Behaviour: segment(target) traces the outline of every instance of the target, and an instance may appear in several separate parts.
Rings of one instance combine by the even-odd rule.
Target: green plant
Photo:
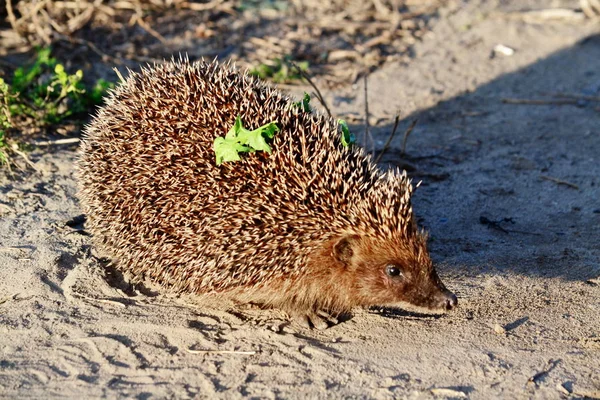
[[[83,82],[83,73],[80,69],[73,73],[69,73],[62,64],[52,57],[50,48],[38,49],[35,60],[31,64],[20,67],[15,70],[10,78],[0,80],[0,164],[7,164],[9,160],[8,153],[24,154],[17,150],[20,146],[11,135],[20,131],[40,131],[62,122],[69,118],[85,115],[94,106],[101,103],[103,97],[112,84],[102,79],[98,80],[92,87],[86,88]]]
[[[56,124],[71,116],[84,113],[93,106],[100,103],[104,94],[111,84],[102,79],[98,80],[90,90],[86,90],[83,81],[83,72],[79,70],[72,74],[68,73],[63,64],[59,63],[51,54],[51,48],[39,49],[35,60],[30,66],[20,67],[15,70],[8,90],[10,94],[9,109],[12,116],[28,116],[39,126]]]
[[[5,141],[4,138],[5,135],[4,132],[0,131],[0,165],[4,165],[4,164],[8,163],[8,156],[7,152],[8,146]]]
[[[12,90],[19,93],[25,91],[25,89],[33,83],[35,79],[41,75],[46,67],[54,67],[57,62],[55,58],[51,57],[51,48],[44,48],[38,50],[36,58],[33,64],[27,67],[27,66],[17,68],[14,72],[11,84]]]
[[[310,104],[311,96],[306,92],[304,92],[304,95],[302,101],[294,102],[293,105],[297,107],[302,109],[304,111],[309,113],[312,112],[312,108]]]
[[[345,120],[339,119],[338,120],[338,124],[340,125],[342,133],[341,138],[342,146],[347,147],[356,143],[356,139],[354,134],[351,133],[347,124]]]
[[[9,97],[10,97],[8,85],[5,83],[4,79],[0,78],[0,165],[7,164],[8,162],[8,156],[7,152],[8,148],[8,145],[6,141],[7,132],[12,126],[10,119],[10,113],[8,105]]]
[[[302,72],[307,72],[310,64],[306,61],[297,62],[291,65],[291,57],[286,56],[282,59],[276,58],[270,62],[262,63],[248,71],[252,75],[258,77],[261,79],[268,79],[276,83],[284,83],[302,79]],[[293,65],[297,67],[296,69]]]
[[[105,96],[108,90],[114,88],[114,83],[105,80],[100,78],[94,85],[89,93],[89,99],[93,105],[101,104],[103,101],[104,96]]]
[[[264,151],[271,153],[271,147],[267,144],[266,139],[272,139],[275,132],[280,131],[275,122],[271,122],[256,129],[251,131],[243,127],[240,116],[237,116],[234,125],[224,137],[217,137],[214,141],[213,147],[215,152],[217,165],[221,165],[224,162],[229,162],[241,160],[240,154],[245,152]]]

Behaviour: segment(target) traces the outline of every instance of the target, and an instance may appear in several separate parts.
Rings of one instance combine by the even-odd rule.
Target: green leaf
[[[340,119],[339,118],[338,123],[340,126],[342,131],[341,140],[342,144],[344,147],[348,147],[356,143],[356,139],[354,135],[350,131],[348,126],[345,120]]]
[[[227,138],[219,137],[215,139],[213,146],[215,152],[217,165],[221,165],[223,162],[227,162],[238,161],[241,159],[239,155],[240,152],[249,152],[253,150],[246,146],[242,145],[234,138]]]
[[[264,151],[271,153],[271,147],[267,144],[267,139],[272,139],[274,135],[279,129],[276,124],[272,122],[262,126],[257,129],[251,131],[243,127],[240,116],[238,116],[233,126],[228,132],[225,137],[217,137],[214,142],[213,147],[215,152],[217,165],[224,163],[222,162],[236,161],[240,160],[239,153],[245,152]]]
[[[267,143],[265,139],[259,131],[247,131],[240,134],[238,138],[242,143],[246,143],[249,147],[256,151],[266,151],[267,153],[271,153],[271,147]]]
[[[240,131],[243,129],[240,116],[238,114],[235,121],[233,126],[228,132],[225,137],[231,139],[235,139]]]

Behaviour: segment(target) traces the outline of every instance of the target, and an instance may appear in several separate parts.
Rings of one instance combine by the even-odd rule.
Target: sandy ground
[[[402,109],[401,132],[415,117],[420,120],[408,140],[407,157],[400,157],[401,135],[396,138],[382,162],[406,167],[422,184],[413,201],[421,223],[432,233],[431,251],[444,281],[460,297],[460,309],[442,317],[389,310],[357,310],[349,320],[322,332],[286,325],[284,317],[275,311],[208,307],[191,299],[129,291],[126,283],[107,273],[95,256],[89,239],[64,223],[80,214],[73,175],[74,148],[31,154],[40,173],[14,179],[0,177],[0,398],[325,398],[585,398],[600,398],[600,104],[600,25],[590,20],[532,21],[507,14],[511,8],[484,1],[444,10],[430,33],[415,47],[411,63],[387,65],[369,77],[369,104],[376,146],[382,147],[397,109]],[[364,114],[362,83],[326,95],[335,114],[348,116]],[[551,104],[509,104],[506,99],[568,100]],[[498,43],[516,49],[512,57],[491,52]],[[580,98],[556,98],[552,94],[571,94]],[[499,224],[481,224],[481,216]]]

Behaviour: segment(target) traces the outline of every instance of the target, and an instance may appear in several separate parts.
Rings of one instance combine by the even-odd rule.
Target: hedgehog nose
[[[446,290],[444,293],[443,307],[447,310],[450,310],[456,307],[458,303],[458,300],[455,294],[451,292]]]

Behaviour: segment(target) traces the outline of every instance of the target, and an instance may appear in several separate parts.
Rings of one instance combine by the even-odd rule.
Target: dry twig
[[[552,96],[562,98],[577,100],[596,102],[600,102],[600,97],[598,96],[579,95],[575,94],[561,93],[556,93],[552,94],[549,94]]]
[[[186,349],[189,353],[194,354],[227,354],[248,355],[252,355],[256,354],[256,351],[246,351],[224,350],[195,350],[188,348]]]
[[[64,138],[66,139],[62,139],[47,141],[40,141],[32,143],[33,145],[38,146],[48,146],[59,145],[72,144],[79,143],[80,139],[78,138]]]
[[[370,153],[374,156],[375,149],[374,148],[374,141],[371,135],[370,131],[370,127],[369,116],[370,118],[368,103],[368,75],[367,73],[363,76],[364,84],[364,92],[365,114],[365,128],[363,144],[366,151],[368,151],[369,144],[371,145],[371,149]]]
[[[384,146],[375,160],[375,164],[378,164],[382,157],[387,151],[394,137],[398,127],[400,118],[400,113],[399,111],[396,115],[394,125],[390,135],[389,136]]]
[[[541,175],[540,178],[546,180],[553,182],[560,185],[564,185],[570,187],[574,189],[579,190],[579,186],[570,182],[553,177],[544,175]]]
[[[589,18],[596,18],[600,16],[600,0],[580,0],[580,7],[581,7],[584,14]]]
[[[504,98],[503,97],[502,102],[506,104],[512,104],[535,105],[568,105],[577,104],[577,100],[573,99],[558,100],[550,100],[528,99]]]
[[[30,161],[26,154],[19,150],[13,147],[15,147],[16,146],[12,146],[10,149],[11,152],[13,152],[19,156],[34,170],[38,173],[40,173],[40,171],[31,160]]]
[[[401,151],[401,154],[404,155],[406,154],[406,147],[408,138],[416,125],[418,123],[418,119],[414,119],[406,130],[404,134]]]
[[[287,61],[297,72],[302,78],[306,80],[315,91],[317,98],[322,105],[325,109],[329,117],[333,119],[331,112],[324,99],[320,91],[316,85],[312,80],[308,74],[300,68],[297,64],[292,61]]]

